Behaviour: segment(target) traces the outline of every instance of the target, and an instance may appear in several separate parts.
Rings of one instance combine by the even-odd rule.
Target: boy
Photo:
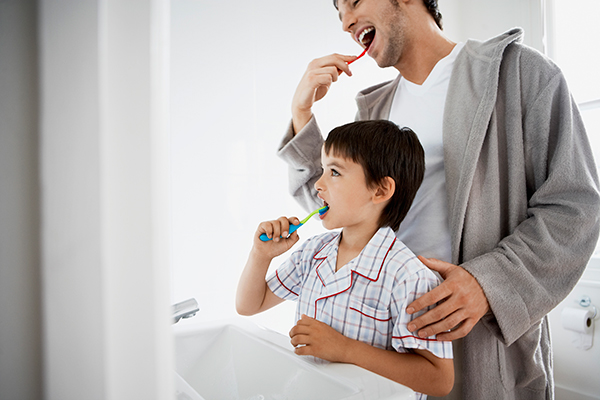
[[[237,312],[243,315],[252,315],[266,310],[286,300],[296,300],[298,322],[289,333],[298,355],[310,355],[334,362],[352,363],[405,385],[424,395],[443,396],[450,392],[454,381],[454,374],[451,343],[416,337],[406,328],[413,316],[406,313],[407,305],[437,285],[439,281],[394,234],[410,207],[424,174],[424,152],[415,133],[407,128],[399,129],[392,121],[356,121],[331,131],[322,149],[323,175],[315,184],[318,196],[329,209],[321,218],[325,229],[342,228],[341,232],[328,232],[309,239],[266,281],[265,277],[271,260],[291,248],[299,239],[297,232],[288,236],[289,223],[299,223],[297,218],[285,218],[261,223],[255,235],[253,248],[239,282],[236,301]],[[261,242],[259,236],[263,233],[274,240]]]

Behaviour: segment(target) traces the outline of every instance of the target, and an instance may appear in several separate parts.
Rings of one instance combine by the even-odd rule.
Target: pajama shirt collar
[[[338,275],[345,269],[349,272],[342,274],[349,277],[351,276],[350,271],[372,281],[378,280],[380,274],[385,260],[390,249],[396,240],[394,232],[388,227],[383,227],[378,230],[358,256],[347,264],[336,273],[335,271],[341,232],[315,254],[314,259],[321,261],[317,268],[317,274],[325,287],[340,281]]]

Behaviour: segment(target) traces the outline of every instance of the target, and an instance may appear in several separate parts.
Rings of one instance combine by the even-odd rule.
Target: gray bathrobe
[[[572,289],[583,272],[597,241],[599,228],[599,195],[596,168],[582,121],[560,69],[541,54],[521,44],[522,30],[515,29],[486,42],[468,41],[456,59],[447,97],[443,125],[443,135],[449,222],[451,233],[453,263],[460,265],[475,277],[485,292],[491,309],[463,340],[454,341],[457,380],[450,399],[550,399],[554,398],[551,343],[547,315]],[[321,175],[320,152],[323,139],[314,118],[295,138],[290,128],[278,153],[290,165],[290,190],[309,211],[322,204],[315,198],[314,181]],[[398,79],[362,91],[357,97],[358,110],[357,119],[387,119]]]

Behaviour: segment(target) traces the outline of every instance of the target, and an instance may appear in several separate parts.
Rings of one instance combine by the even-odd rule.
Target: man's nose
[[[343,31],[350,33],[352,33],[353,26],[354,26],[356,22],[356,18],[354,14],[351,10],[346,10],[348,11],[342,12],[340,10],[340,19],[342,23],[342,27]]]

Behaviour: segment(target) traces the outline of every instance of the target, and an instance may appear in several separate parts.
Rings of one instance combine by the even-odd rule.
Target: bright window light
[[[600,48],[597,43],[600,38],[600,25],[597,21],[600,10],[600,0],[545,0],[547,53],[562,69],[575,99],[579,106],[593,151],[597,166],[600,166]],[[595,255],[600,255],[600,241],[596,248]]]

